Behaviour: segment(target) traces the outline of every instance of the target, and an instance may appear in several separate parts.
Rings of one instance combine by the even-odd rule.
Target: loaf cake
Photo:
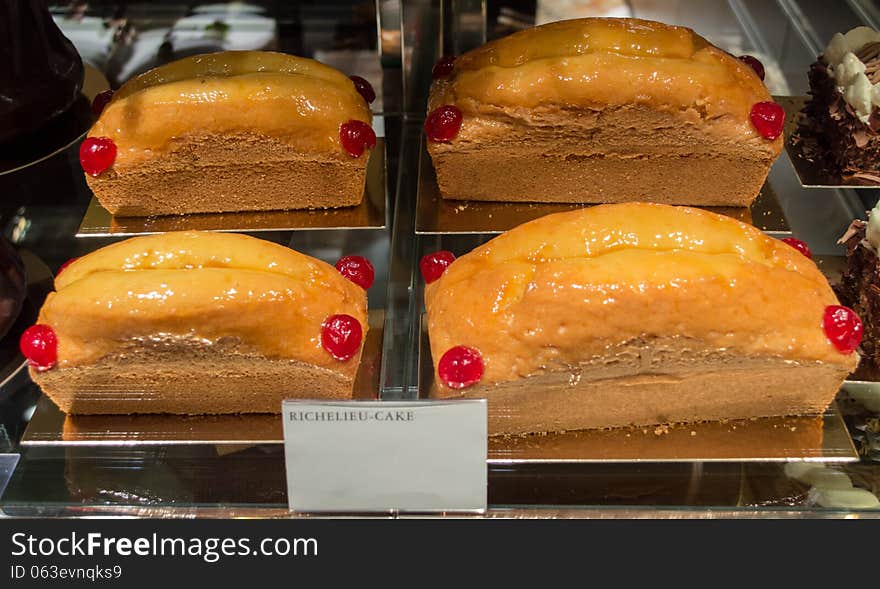
[[[203,232],[182,232],[140,237],[116,243],[71,262],[55,279],[56,291],[48,296],[39,314],[38,323],[24,332],[21,343],[33,380],[66,413],[81,414],[173,413],[177,414],[280,413],[282,398],[350,398],[367,328],[367,299],[365,290],[330,265],[276,244],[243,235]]]
[[[861,325],[858,317],[840,303],[817,266],[797,249],[736,220],[699,209],[646,203],[628,203],[599,206],[546,216],[513,229],[452,262],[426,289],[427,322],[436,383],[432,394],[441,398],[488,398],[490,433],[528,433],[821,413],[833,399],[844,378],[857,365]]]
[[[863,364],[858,371],[876,376],[880,371],[880,259],[878,259],[878,247],[880,247],[880,204],[869,213],[868,222],[855,220],[838,242],[846,245],[846,265],[837,289],[841,301],[855,310],[864,321],[864,336],[861,346]]]
[[[844,177],[853,177],[880,183],[880,90],[880,33],[866,27],[858,27],[844,34],[837,33],[809,70],[810,98],[805,106],[797,138],[807,146],[807,155],[819,161]]]
[[[459,56],[447,67],[436,68],[424,127],[442,198],[488,201],[524,201],[589,203],[640,201],[708,206],[747,206],[755,199],[781,149],[784,111],[773,101],[758,75],[744,62],[715,47],[689,29],[636,19],[590,18],[552,23],[516,33]]]
[[[186,58],[144,73],[122,86],[107,104],[82,145],[79,155],[89,186],[105,209],[118,216],[141,216],[220,212],[345,207],[359,204],[363,199],[367,161],[376,141],[370,108],[354,82],[339,71],[312,60],[273,52],[223,52]]]

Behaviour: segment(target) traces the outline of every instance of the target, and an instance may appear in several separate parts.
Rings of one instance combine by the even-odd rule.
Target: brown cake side
[[[173,345],[145,346],[113,356],[109,356],[93,364],[41,372],[32,373],[35,380],[58,407],[67,414],[192,414],[280,413],[283,399],[302,398],[348,399],[352,397],[354,378],[340,372],[289,359],[272,359],[257,355],[238,353],[233,345],[198,346],[177,342]],[[359,356],[352,361],[359,362]]]
[[[673,113],[635,105],[598,107],[584,110],[548,109],[529,114],[500,112],[479,119],[469,118],[471,140],[462,139],[454,144],[431,144],[430,149],[443,198],[459,200],[606,203],[645,201],[666,204],[699,204],[705,206],[749,206],[759,191],[776,156],[772,151],[755,149],[752,145],[721,141],[700,131],[698,112]],[[486,129],[487,135],[480,137],[480,131]]]
[[[254,134],[227,136],[216,135],[187,138],[180,148],[131,167],[107,171],[98,179],[87,176],[89,185],[104,207],[115,216],[143,216],[176,214],[328,208],[359,205],[363,198],[366,173],[364,162],[348,157],[333,157],[318,153],[308,154],[294,148],[285,142]]]
[[[798,362],[770,357],[748,357],[729,352],[701,350],[696,342],[670,339],[633,342],[591,362],[518,380],[466,389],[465,398],[489,398],[489,431],[491,435],[639,426],[794,415],[817,415],[823,413],[834,398],[849,370],[839,365],[816,362]]]

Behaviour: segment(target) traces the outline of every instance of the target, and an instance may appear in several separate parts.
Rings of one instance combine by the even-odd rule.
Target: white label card
[[[303,512],[462,511],[484,511],[487,503],[487,412],[485,400],[423,401],[341,401],[337,402],[289,400],[282,403],[287,484],[290,509]]]

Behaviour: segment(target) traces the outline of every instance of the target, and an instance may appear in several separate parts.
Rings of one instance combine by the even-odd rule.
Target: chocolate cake
[[[880,242],[880,208],[876,208],[869,214],[869,222],[855,220],[838,243],[846,244],[846,255],[847,263],[840,282],[836,290],[842,304],[852,308],[862,320],[864,332],[860,350],[863,360],[858,372],[875,372],[880,363],[880,261],[877,254],[877,246]]]
[[[59,115],[67,111],[79,97],[83,82],[83,64],[74,46],[61,32],[52,19],[45,1],[23,2],[19,0],[0,0],[0,61],[3,65],[0,69],[0,144],[34,132]]]
[[[859,178],[880,183],[880,91],[880,34],[867,27],[859,27],[843,35],[837,32],[823,53],[811,67],[808,75],[811,97],[805,106],[800,128],[794,141],[803,141],[806,155],[820,160],[841,176]]]

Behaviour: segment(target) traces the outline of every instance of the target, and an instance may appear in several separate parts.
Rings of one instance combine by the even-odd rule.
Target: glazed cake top
[[[641,203],[598,206],[550,215],[515,228],[454,261],[438,280],[426,286],[426,300],[431,348],[435,363],[453,346],[477,348],[486,366],[482,383],[507,381],[603,357],[633,341],[676,338],[689,343],[695,353],[730,351],[746,356],[775,357],[793,361],[833,363],[854,368],[858,355],[838,352],[823,330],[823,317],[826,307],[839,304],[830,286],[813,262],[792,247],[732,218],[693,208]]]
[[[238,350],[273,359],[291,359],[353,375],[357,362],[338,362],[321,346],[321,327],[327,317],[337,314],[351,314],[367,331],[367,303],[365,290],[342,276],[333,266],[275,243],[239,234],[210,232],[177,232],[139,237],[109,245],[74,261],[55,279],[56,292],[50,294],[40,312],[39,323],[51,326],[58,338],[58,366],[62,368],[91,363],[125,351],[126,346],[149,343],[160,347],[165,342],[197,342],[201,345],[222,345],[224,341],[235,341]]]
[[[552,23],[525,30],[497,40],[459,56],[449,77],[435,82],[430,108],[453,103],[465,113],[479,113],[493,107],[515,110],[549,107],[572,108],[592,108],[636,104],[677,112],[693,110],[698,112],[703,122],[710,124],[733,141],[760,138],[748,119],[754,103],[772,100],[766,87],[750,67],[710,43],[689,29],[640,19],[586,18]]]
[[[312,153],[341,158],[348,158],[340,143],[339,126],[352,119],[372,124],[371,111],[351,80],[337,70],[313,60],[279,53],[251,51],[233,51],[188,57],[151,70],[132,79],[118,90],[88,134],[89,137],[109,137],[117,146],[116,169],[135,165],[163,151],[176,148],[193,138],[217,135],[253,134],[275,137],[306,153]]]

